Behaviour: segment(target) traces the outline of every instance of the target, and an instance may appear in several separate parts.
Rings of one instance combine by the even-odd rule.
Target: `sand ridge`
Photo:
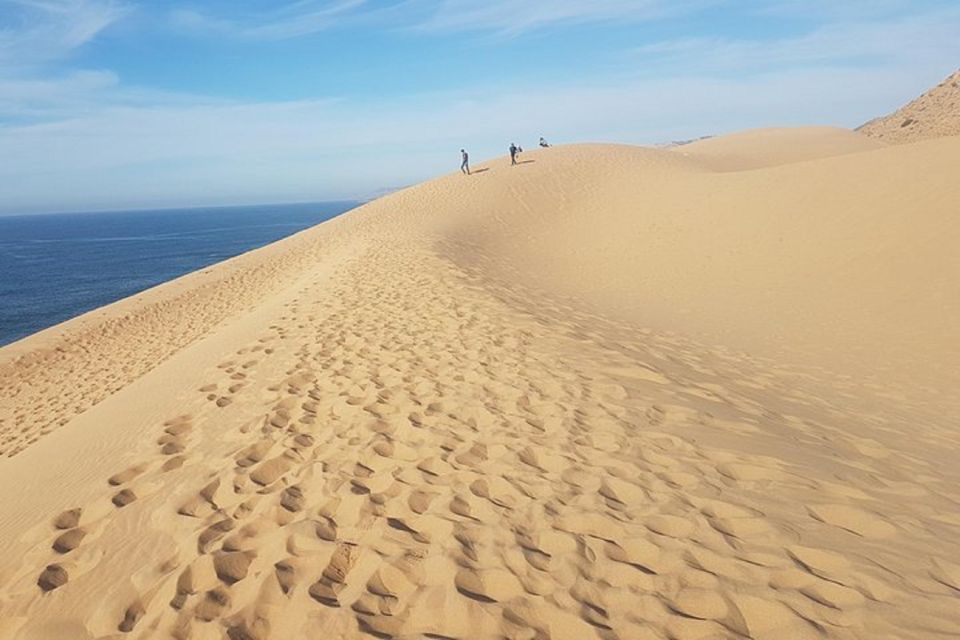
[[[672,150],[579,146],[539,151],[535,162],[510,175],[477,182],[473,192],[460,191],[433,210],[440,219],[441,206],[459,212],[442,231],[445,255],[459,264],[482,269],[489,276],[567,297],[604,314],[783,360],[869,378],[881,369],[879,378],[906,386],[932,386],[934,399],[952,386],[942,381],[957,378],[960,340],[952,340],[960,299],[954,294],[960,263],[954,248],[960,239],[960,219],[954,213],[960,190],[951,168],[960,160],[960,139],[950,138],[890,149],[860,140],[858,134],[814,127],[801,161],[790,162],[764,138],[799,140],[803,132],[778,130],[711,140],[709,155],[679,148]],[[715,169],[746,163],[748,170]],[[757,168],[755,163],[768,161],[775,166]],[[814,149],[827,155],[811,159]]]
[[[907,105],[889,115],[871,121],[861,126],[858,131],[863,134],[889,143],[902,144],[948,136],[960,136],[960,71],[957,71],[938,85]]]
[[[0,349],[0,456],[12,456],[139,377],[187,345],[210,333],[216,326],[268,299],[275,290],[288,286],[307,262],[316,259],[319,244],[306,244],[302,233],[290,238],[177,279],[118,302],[90,312]],[[329,255],[336,247],[326,243],[321,248]]]
[[[15,488],[0,509],[0,638],[658,638],[946,638],[960,634],[959,476],[955,467],[956,427],[946,410],[892,384],[866,389],[862,377],[760,358],[643,325],[635,317],[585,303],[517,259],[513,243],[524,243],[547,276],[554,267],[536,230],[582,211],[596,222],[604,207],[580,208],[580,203],[610,197],[611,216],[627,193],[605,192],[598,176],[688,181],[716,179],[714,170],[683,155],[619,147],[571,147],[526,154],[531,163],[514,168],[497,159],[473,180],[454,175],[390,196],[234,264],[234,276],[176,292],[171,322],[204,311],[201,330],[161,361],[121,346],[139,336],[163,342],[162,326],[129,319],[115,332],[63,331],[63,347],[95,349],[106,372],[130,368],[130,381],[108,390],[96,375],[70,377],[73,386],[102,393],[90,408],[42,408],[56,386],[38,387],[13,405],[22,414],[68,419],[0,463],[0,486]],[[505,225],[517,230],[508,243],[497,235]]]
[[[787,128],[758,129],[695,141],[672,149],[682,155],[701,161],[715,171],[739,171],[758,169],[879,149],[885,145],[881,142],[849,130],[832,127],[799,127]]]

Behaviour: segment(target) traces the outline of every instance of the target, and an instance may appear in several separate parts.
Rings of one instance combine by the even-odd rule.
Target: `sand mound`
[[[936,87],[892,114],[874,120],[860,127],[858,131],[866,135],[891,143],[908,143],[941,137],[960,135],[960,70],[949,77]]]
[[[820,142],[834,134],[816,131],[804,154],[764,156],[763,134],[713,143],[703,155],[615,146],[578,146],[530,152],[519,167],[497,159],[473,176],[450,176],[383,198],[341,218],[0,350],[0,549],[0,639],[185,638],[353,638],[944,638],[959,635],[960,488],[951,383],[944,377],[928,396],[911,390],[912,373],[947,369],[957,345],[954,312],[956,222],[947,214],[958,193],[947,177],[960,149],[956,140],[864,151]],[[769,362],[695,339],[709,334],[772,356],[778,336],[803,353]],[[844,373],[873,364],[871,381]],[[804,354],[825,365],[801,368]]]
[[[673,149],[683,155],[701,160],[709,168],[719,171],[738,171],[769,167],[867,151],[882,148],[882,143],[845,129],[829,127],[805,127],[806,128],[758,129],[694,142]]]
[[[478,267],[507,281],[527,283],[606,314],[663,329],[678,330],[721,344],[861,375],[883,367],[885,376],[934,381],[956,376],[951,363],[960,362],[960,340],[953,320],[960,315],[960,298],[953,294],[960,264],[955,248],[960,232],[960,218],[955,213],[960,191],[954,168],[960,160],[960,140],[931,141],[915,149],[880,148],[856,134],[814,129],[810,131],[774,131],[766,152],[762,132],[717,139],[671,151],[582,146],[540,152],[534,163],[496,181],[480,175],[471,192],[446,205],[461,213],[443,230],[449,256],[459,264]],[[797,153],[780,146],[789,139]],[[750,171],[733,172],[735,165],[748,166]],[[787,165],[788,157],[807,161]],[[719,174],[703,166],[723,167]]]

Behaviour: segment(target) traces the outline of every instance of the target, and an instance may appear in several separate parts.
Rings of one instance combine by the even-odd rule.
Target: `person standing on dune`
[[[511,165],[517,165],[517,155],[519,151],[519,147],[518,147],[512,142],[509,149],[511,160]]]
[[[469,160],[469,156],[467,152],[463,149],[461,149],[462,162],[461,165],[461,172],[467,175],[470,175]]]

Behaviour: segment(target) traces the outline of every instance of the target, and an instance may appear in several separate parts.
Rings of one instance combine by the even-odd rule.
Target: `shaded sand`
[[[948,175],[960,157],[960,139],[876,150],[814,129],[808,146],[824,153],[762,162],[764,134],[734,138],[726,161],[721,138],[704,153],[579,145],[531,152],[517,168],[500,159],[475,177],[449,176],[378,200],[328,223],[0,350],[0,488],[0,638],[672,638],[843,639],[948,638],[960,635],[960,472],[957,468],[956,325],[957,181]]]
[[[863,134],[891,143],[910,143],[939,137],[960,135],[960,71],[957,71],[937,86],[894,113],[868,122],[857,130]]]

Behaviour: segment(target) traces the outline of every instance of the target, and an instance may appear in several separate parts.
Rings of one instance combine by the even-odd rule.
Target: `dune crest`
[[[858,128],[859,132],[886,142],[901,144],[948,136],[960,136],[960,71],[957,71],[941,83],[904,107],[889,115],[871,121]]]
[[[848,135],[814,130],[800,155],[765,157],[764,133],[669,151],[598,144],[531,151],[517,168],[498,158],[474,176],[448,176],[383,198],[328,223],[0,350],[0,487],[0,638],[572,638],[944,638],[960,634],[960,530],[954,387],[945,374],[956,361],[954,204],[958,186],[943,164],[960,158],[956,139],[887,149]]]
[[[883,147],[883,143],[852,131],[833,127],[798,127],[796,128],[760,129],[747,131],[701,140],[673,148],[676,152],[698,159],[715,171],[740,171],[765,168],[879,149]]]
[[[955,245],[960,233],[960,218],[954,213],[960,190],[952,169],[960,160],[960,140],[953,138],[924,142],[910,149],[886,148],[854,133],[817,129],[747,133],[668,150],[583,145],[543,151],[536,163],[498,179],[478,181],[443,204],[460,212],[442,229],[445,254],[462,266],[561,297],[605,315],[790,362],[866,377],[879,372],[879,379],[946,390],[957,377],[960,347],[954,320],[960,316],[960,298],[953,294],[960,264]],[[777,146],[786,139],[800,149],[798,153]]]

